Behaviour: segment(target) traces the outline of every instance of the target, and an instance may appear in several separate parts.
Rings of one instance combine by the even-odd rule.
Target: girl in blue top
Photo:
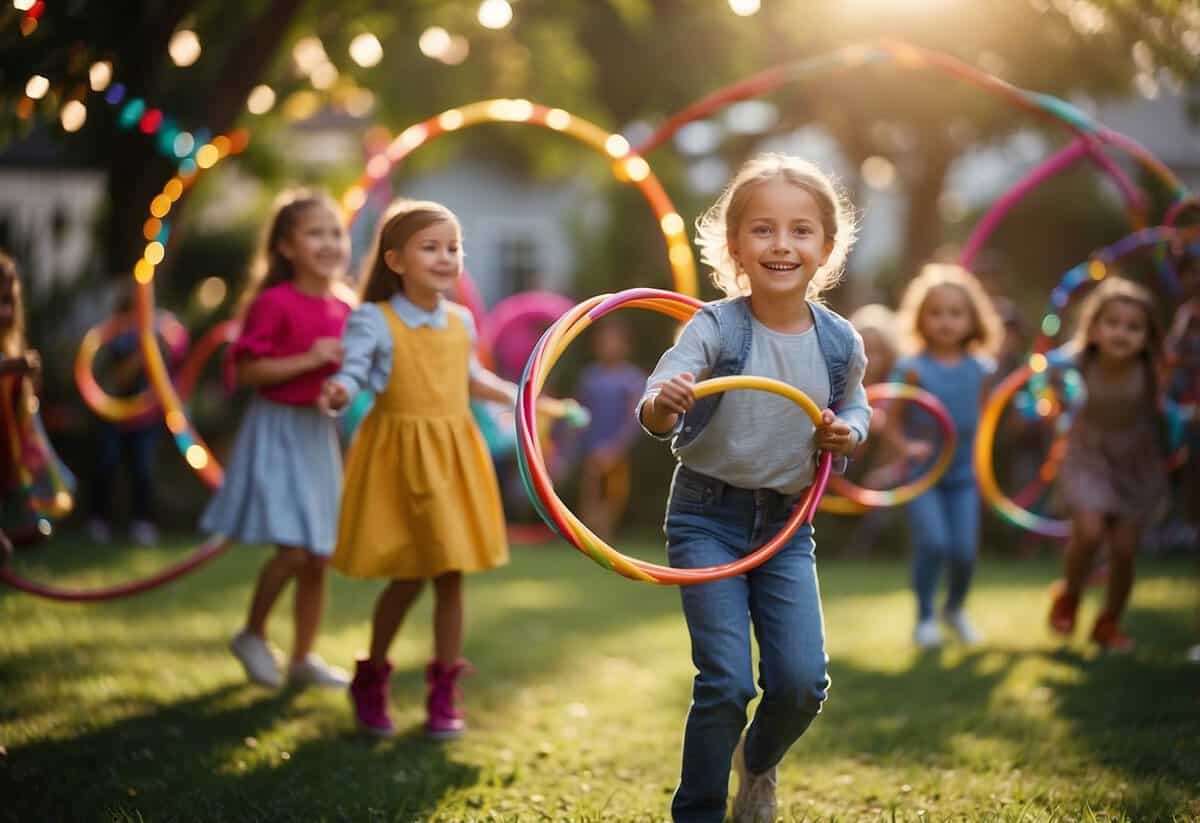
[[[980,504],[975,482],[971,452],[987,377],[994,371],[993,358],[1003,340],[1003,323],[977,278],[959,265],[927,264],[905,290],[898,314],[903,347],[910,353],[897,362],[891,379],[916,384],[932,394],[946,407],[959,435],[951,464],[937,485],[908,505],[909,533],[914,546],[913,583],[919,607],[913,642],[922,649],[938,646],[942,640],[934,605],[941,567],[948,567],[949,589],[941,617],[965,644],[977,644],[982,638],[963,611],[978,549]],[[934,452],[934,445],[928,440],[908,438],[895,427],[890,432],[909,460],[924,461]]]
[[[665,527],[670,565],[687,569],[737,560],[778,533],[813,474],[817,448],[845,455],[866,437],[870,415],[861,381],[866,365],[862,340],[846,320],[816,301],[837,280],[854,232],[852,212],[823,173],[807,161],[783,155],[761,155],[743,166],[717,204],[699,221],[699,241],[717,286],[730,296],[699,311],[657,365],[638,410],[646,431],[671,442],[679,463],[672,484]],[[735,821],[776,820],[776,765],[818,714],[829,686],[811,526],[805,526],[770,560],[744,575],[680,588],[697,673],[684,738],[681,778],[671,806],[674,821],[722,821],[725,816],[731,756],[740,781],[733,812]],[[735,392],[696,402],[693,379],[742,373],[771,377],[795,385],[826,411],[818,428],[788,400],[763,392]],[[752,624],[760,649],[759,678],[764,693],[752,723],[745,730],[747,704],[756,695],[750,636]]]

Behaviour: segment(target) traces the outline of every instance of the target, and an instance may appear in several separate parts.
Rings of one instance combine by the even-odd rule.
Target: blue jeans
[[[129,462],[130,503],[132,519],[136,521],[152,521],[154,516],[153,472],[157,446],[161,425],[157,423],[143,428],[125,429],[101,420],[97,446],[97,455],[91,492],[92,502],[92,517],[106,521],[111,519],[114,485],[124,455]]]
[[[918,619],[925,620],[934,617],[938,581],[943,565],[948,568],[949,585],[945,611],[954,611],[963,607],[975,566],[979,536],[980,503],[974,482],[936,486],[909,503],[907,510],[911,540],[914,546],[913,563],[913,584],[918,603]]]
[[[674,821],[723,821],[732,754],[746,721],[747,705],[756,693],[751,657],[750,629],[753,624],[760,651],[759,683],[764,693],[747,733],[744,753],[748,770],[759,775],[777,764],[819,713],[829,685],[822,618],[811,526],[804,526],[776,555],[749,573],[717,581],[679,587],[697,672],[684,737],[681,778],[672,803]],[[706,567],[736,560],[769,540],[782,528],[796,499],[768,490],[744,490],[680,466],[676,470],[665,525],[670,565],[682,568]]]

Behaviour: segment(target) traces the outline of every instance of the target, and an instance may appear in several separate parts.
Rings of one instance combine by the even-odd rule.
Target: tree
[[[285,55],[300,35],[318,35],[342,73],[338,82],[373,90],[377,104],[370,120],[398,128],[452,105],[490,96],[522,96],[572,109],[614,129],[638,119],[654,122],[723,84],[787,61],[826,53],[844,45],[885,37],[948,52],[972,64],[985,66],[1016,85],[1060,95],[1112,96],[1151,86],[1160,76],[1191,83],[1200,57],[1200,10],[1195,4],[1172,0],[1132,4],[1126,0],[948,0],[926,6],[871,0],[769,0],[755,17],[737,18],[720,0],[516,0],[513,24],[497,32],[479,26],[472,2],[345,0],[335,5],[297,0],[256,0],[240,3],[211,0],[114,1],[106,3],[50,4],[29,37],[18,31],[21,13],[9,8],[0,13],[0,99],[6,112],[19,112],[27,78],[34,72],[51,78],[53,90],[39,110],[51,118],[65,99],[86,94],[87,70],[95,59],[108,59],[130,92],[166,109],[182,124],[223,132],[240,120],[269,135],[280,115],[252,118],[244,109],[248,92],[263,81],[285,94],[308,86]],[[1012,108],[941,76],[886,65],[817,75],[774,93],[781,110],[776,133],[817,122],[835,135],[852,164],[876,154],[892,158],[910,205],[903,264],[908,270],[937,246],[942,228],[937,208],[946,172],[963,149],[1036,124]],[[106,233],[107,269],[127,272],[139,249],[137,229],[148,201],[172,169],[139,134],[116,130],[95,104],[85,128],[65,141],[71,151],[98,161],[108,171],[111,215]],[[549,136],[525,130],[485,141],[507,160],[562,170],[574,156]],[[435,25],[469,38],[470,55],[456,66],[430,59],[415,48],[419,34]],[[178,70],[166,56],[170,37],[184,24],[198,32],[205,54],[194,67]],[[374,68],[358,69],[342,56],[350,38],[372,30],[384,44],[384,60]],[[0,137],[32,121],[0,118]],[[745,140],[728,144],[727,153],[745,152]]]

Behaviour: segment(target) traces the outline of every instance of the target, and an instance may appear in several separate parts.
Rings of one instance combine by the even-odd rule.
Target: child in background
[[[1112,277],[1103,281],[1082,305],[1075,340],[1078,365],[1086,390],[1085,402],[1074,416],[1059,482],[1071,515],[1071,535],[1065,558],[1065,579],[1055,585],[1049,619],[1052,630],[1065,636],[1073,632],[1080,596],[1102,542],[1109,545],[1109,572],[1105,604],[1089,637],[1107,651],[1129,651],[1135,643],[1119,626],[1133,582],[1134,558],[1145,525],[1166,497],[1167,489],[1164,440],[1159,414],[1159,368],[1163,339],[1156,321],[1153,298],[1146,289],[1124,278]]]
[[[1186,246],[1178,253],[1176,269],[1181,289],[1181,301],[1174,314],[1164,345],[1169,368],[1168,396],[1179,410],[1183,421],[1188,458],[1177,471],[1177,479],[1192,548],[1200,546],[1200,526],[1195,519],[1200,516],[1200,246]]]
[[[1200,515],[1200,245],[1183,245],[1176,253],[1176,269],[1181,291],[1181,299],[1173,317],[1165,344],[1165,352],[1170,369],[1168,396],[1176,405],[1182,418],[1188,458],[1170,477],[1177,485],[1178,499],[1182,500],[1183,527],[1187,542],[1193,549],[1200,548],[1200,524],[1196,520]],[[1200,644],[1188,649],[1187,658],[1191,663],[1200,663]]]
[[[458,682],[470,665],[461,658],[464,626],[463,575],[503,566],[509,558],[500,495],[491,458],[468,405],[472,396],[513,406],[517,388],[483,368],[474,355],[475,327],[468,310],[445,299],[462,272],[461,228],[455,215],[439,203],[401,200],[385,212],[363,280],[362,305],[350,318],[345,335],[345,359],[337,374],[323,385],[322,408],[341,411],[358,391],[369,389],[377,396],[350,446],[333,566],[348,576],[390,580],[375,602],[369,656],[358,661],[350,692],[359,728],[381,737],[396,732],[388,710],[389,649],[407,613],[428,580],[435,589],[433,660],[426,665],[426,734],[436,740],[460,736],[466,726],[459,704]]]
[[[1054,437],[1041,417],[1035,414],[1018,412],[1015,407],[1012,412],[1003,416],[998,437],[1003,446],[995,455],[996,469],[1004,478],[1003,488],[1024,489],[1037,482],[1041,468],[1047,459]],[[1030,339],[1029,326],[1015,303],[1006,297],[993,296],[993,303],[1003,323],[1004,335],[997,357],[994,382],[1003,379],[1024,364],[1029,354]],[[1030,531],[1024,531],[1017,539],[1008,543],[1020,557],[1035,555],[1041,547],[1048,544],[1046,539]]]
[[[947,567],[950,584],[941,617],[965,645],[978,644],[983,638],[965,614],[964,607],[975,565],[979,539],[980,502],[975,482],[972,449],[987,378],[994,371],[994,358],[1004,337],[1001,321],[981,284],[970,272],[957,265],[927,264],[906,288],[898,314],[902,344],[909,353],[895,364],[893,381],[914,383],[932,394],[946,407],[959,437],[949,467],[937,484],[906,507],[913,549],[913,584],[918,607],[913,639],[918,648],[933,648],[942,642],[941,630],[935,616],[935,601],[941,569]],[[890,437],[908,460],[926,461],[937,447],[926,439],[911,438],[897,419],[889,421]]]
[[[848,319],[862,338],[868,365],[863,380],[864,386],[887,382],[899,353],[899,347],[895,312],[881,304],[867,304],[856,310]],[[858,519],[845,547],[845,553],[850,556],[866,556],[893,519],[893,511],[886,508],[875,508],[866,512]],[[904,461],[889,459],[885,441],[877,452],[876,467],[864,475],[863,484],[869,488],[883,488],[896,485],[902,481]],[[871,418],[872,433],[880,432],[886,427],[887,409],[876,409]]]
[[[33,509],[32,495],[48,487],[49,461],[58,459],[47,451],[34,435],[32,426],[20,425],[30,413],[31,404],[36,402],[36,389],[41,377],[42,363],[38,351],[27,348],[22,288],[15,260],[0,250],[0,401],[8,407],[3,418],[17,429],[0,432],[0,488],[4,497],[0,509],[0,548],[6,543],[26,544],[39,542],[49,534],[49,523]],[[28,488],[22,480],[23,470],[33,481]]]
[[[287,677],[291,683],[344,688],[348,673],[327,664],[312,650],[325,603],[325,565],[334,548],[342,468],[336,422],[316,407],[323,380],[335,371],[342,355],[341,335],[351,306],[334,296],[335,284],[343,277],[349,258],[349,241],[338,207],[325,196],[299,190],[281,196],[269,221],[243,302],[245,317],[242,331],[230,351],[239,383],[256,389],[237,436],[222,485],[203,514],[200,528],[249,544],[274,544],[276,552],[259,573],[245,626],[233,639],[230,647],[252,681],[277,688],[285,677],[265,635],[268,616],[285,585],[295,577],[295,636]]]
[[[88,534],[95,542],[108,543],[113,538],[110,522],[115,479],[124,455],[128,460],[131,519],[128,535],[135,544],[152,545],[158,541],[158,531],[155,524],[153,472],[157,441],[163,426],[162,411],[156,408],[139,417],[119,422],[98,418],[97,454],[91,491],[91,514],[88,524]],[[131,397],[148,389],[138,327],[132,326],[107,345],[107,353],[114,361],[111,369],[115,396]],[[185,358],[188,342],[186,333],[168,336],[158,335],[159,345],[170,368],[177,365]],[[125,292],[118,305],[118,316],[133,320],[134,314],[133,292]],[[160,310],[159,315],[169,322],[178,323],[170,313]]]
[[[616,317],[603,319],[593,333],[593,350],[595,361],[584,369],[579,379],[578,400],[591,413],[591,421],[582,438],[581,447],[583,455],[580,482],[580,510],[582,519],[599,537],[608,538],[618,525],[628,499],[630,479],[629,450],[639,429],[632,414],[644,390],[646,374],[628,360],[632,348],[629,327]]]
[[[889,308],[881,304],[867,304],[856,310],[849,318],[850,322],[862,337],[867,360],[867,367],[863,381],[865,386],[886,382],[892,371],[895,361],[899,355],[899,349],[896,314]],[[873,417],[872,424],[875,428],[877,423]]]
[[[703,258],[714,268],[713,280],[730,298],[707,305],[689,321],[675,345],[664,354],[650,378],[638,414],[648,434],[671,441],[677,460],[665,525],[669,562],[677,568],[705,567],[738,560],[779,532],[803,490],[812,483],[817,449],[847,454],[866,438],[870,416],[862,383],[866,362],[862,340],[847,321],[818,302],[821,294],[836,283],[854,234],[852,213],[824,173],[808,162],[788,155],[766,154],[749,161],[698,225]],[[819,713],[828,689],[824,632],[811,526],[803,526],[780,551],[756,569],[734,577],[680,588],[697,673],[684,738],[681,778],[672,803],[673,820],[721,822],[725,816],[731,756],[739,781],[732,817],[740,823],[776,820],[776,765]],[[694,379],[744,373],[775,378],[801,389],[824,411],[817,427],[787,399],[758,391],[739,391],[695,401]],[[751,626],[759,643],[762,699],[748,728],[745,709],[756,693],[751,657]]]

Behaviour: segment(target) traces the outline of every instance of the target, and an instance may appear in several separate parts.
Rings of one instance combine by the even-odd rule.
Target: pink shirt
[[[299,291],[292,283],[283,283],[264,290],[252,303],[247,313],[240,335],[231,348],[229,356],[234,361],[248,358],[285,357],[307,352],[316,339],[323,337],[341,338],[351,307],[332,295],[316,296]],[[324,380],[338,371],[338,364],[328,364],[282,383],[257,387],[261,395],[278,403],[301,406],[313,404],[318,397]]]

